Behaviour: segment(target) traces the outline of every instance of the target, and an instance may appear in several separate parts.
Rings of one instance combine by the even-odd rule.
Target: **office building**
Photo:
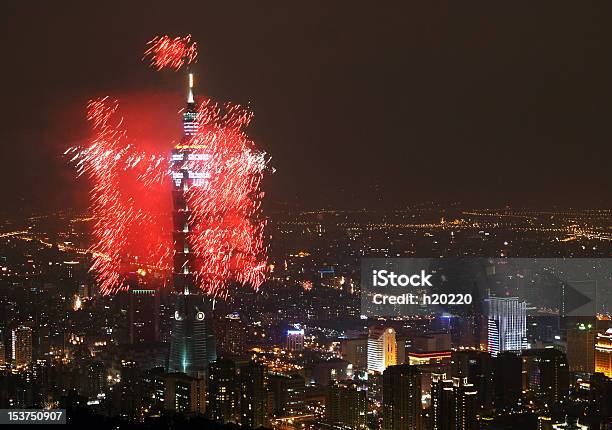
[[[173,266],[173,279],[176,298],[176,304],[170,341],[170,350],[168,364],[168,371],[185,373],[195,376],[201,375],[210,363],[216,361],[216,344],[212,319],[212,306],[210,300],[196,288],[194,278],[197,268],[194,254],[192,250],[191,228],[190,224],[191,210],[187,202],[187,195],[190,188],[205,185],[206,173],[192,171],[193,160],[201,160],[208,156],[199,145],[191,145],[191,139],[196,133],[198,124],[197,119],[197,109],[193,92],[193,74],[189,72],[189,84],[186,108],[183,112],[183,136],[180,145],[174,148],[171,159],[173,211],[173,241],[174,245]]]
[[[162,368],[157,368],[149,371],[143,378],[143,382],[145,383],[148,396],[143,400],[147,402],[147,408],[153,412],[159,414],[164,411],[185,413],[190,414],[204,414],[206,411],[206,380],[202,378],[197,378],[181,373],[165,373]]]
[[[98,361],[90,364],[87,368],[87,382],[86,393],[89,398],[94,399],[103,394],[105,391],[107,380],[106,373],[106,369],[103,363]]]
[[[597,334],[595,346],[595,372],[602,373],[609,378],[612,378],[612,327],[606,331]]]
[[[340,382],[336,381],[329,385],[326,403],[326,421],[335,428],[358,429],[367,429],[367,387],[350,381]]]
[[[355,369],[367,369],[367,355],[368,337],[360,337],[358,338],[342,338],[340,342],[341,354],[343,359],[352,364]]]
[[[265,426],[267,419],[266,415],[267,411],[267,388],[268,384],[266,368],[262,365],[254,362],[250,362],[240,368],[240,423],[243,427],[256,428]]]
[[[569,389],[569,375],[566,357],[564,353],[554,348],[546,348],[544,349],[535,349],[524,351],[522,355],[522,372],[524,376],[523,386],[523,390],[532,392],[538,395],[545,400],[549,405],[559,401],[566,396]]]
[[[590,324],[580,323],[567,329],[567,359],[570,372],[580,372],[593,373],[595,368],[595,343],[597,335],[597,330]]]
[[[397,365],[397,345],[395,331],[393,328],[372,328],[369,330],[368,341],[368,347],[367,366],[368,370],[374,371],[382,373],[387,367]]]
[[[402,365],[392,365],[386,368],[383,373],[383,419],[382,430],[422,430],[421,397],[421,375],[419,369],[415,366],[404,364]]]
[[[289,351],[302,351],[304,348],[304,329],[293,329],[287,331],[286,338],[286,349]]]
[[[32,328],[24,326],[20,326],[12,331],[12,356],[13,364],[18,368],[28,365],[32,362]]]
[[[526,316],[526,303],[522,301],[517,297],[489,297],[486,301],[488,306],[487,321],[487,337],[488,351],[494,356],[504,351],[515,351],[519,352],[527,347]]]
[[[491,416],[493,409],[494,385],[493,379],[494,375],[494,360],[490,353],[480,351],[467,350],[463,351],[453,351],[451,363],[453,377],[463,378],[467,378],[468,382],[472,383],[478,393],[477,400],[478,414],[485,416]]]
[[[160,302],[159,293],[155,289],[134,287],[129,289],[129,342],[133,344],[154,343],[159,341],[159,313]]]
[[[209,417],[224,424],[229,422],[236,423],[240,422],[239,417],[239,391],[240,385],[236,365],[234,361],[226,359],[221,359],[210,364],[208,374],[207,399],[207,412]]]
[[[215,325],[215,336],[218,344],[217,349],[219,354],[223,356],[243,356],[247,350],[247,329],[239,314],[235,313],[232,313],[220,319]]]
[[[269,376],[269,384],[272,400],[271,408],[274,414],[278,416],[291,416],[303,412],[305,405],[305,381],[303,376],[297,374],[287,375],[276,374]]]
[[[462,378],[454,377],[451,379],[446,379],[446,374],[432,374],[432,381],[431,394],[430,427],[433,430],[475,430],[477,427],[477,392],[473,384],[468,383],[467,378]]]
[[[452,403],[452,380],[448,380],[445,374],[432,373],[431,378],[431,402],[429,414],[430,424],[429,426],[431,430],[450,430],[451,426],[451,418],[453,406]]]

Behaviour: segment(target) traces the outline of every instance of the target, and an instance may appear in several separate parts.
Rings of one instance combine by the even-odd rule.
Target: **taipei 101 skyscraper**
[[[216,348],[212,320],[212,307],[209,298],[196,287],[194,278],[195,268],[195,260],[190,239],[190,209],[185,196],[191,187],[201,185],[205,179],[205,173],[191,171],[189,165],[191,160],[206,160],[207,153],[200,147],[190,144],[191,138],[197,131],[198,126],[196,105],[194,95],[194,74],[188,72],[188,87],[187,104],[183,114],[183,136],[180,143],[173,149],[171,160],[173,211],[173,241],[174,245],[173,268],[173,280],[176,297],[176,306],[172,328],[170,349],[167,372],[180,372],[192,375],[205,371],[209,363],[216,360]]]

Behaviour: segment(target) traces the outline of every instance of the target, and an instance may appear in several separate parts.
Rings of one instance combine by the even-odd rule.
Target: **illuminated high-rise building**
[[[209,299],[196,288],[194,278],[196,268],[190,233],[190,222],[191,210],[187,201],[187,193],[191,187],[204,186],[206,179],[206,172],[195,172],[190,169],[191,160],[205,160],[209,155],[196,145],[191,145],[191,139],[198,129],[197,110],[193,90],[193,73],[188,73],[189,82],[187,104],[183,114],[183,137],[179,145],[173,149],[172,158],[173,235],[174,249],[173,266],[173,279],[176,298],[176,306],[172,329],[170,351],[168,363],[168,371],[195,374],[206,370],[209,363],[216,360],[216,346],[212,320],[212,307]]]
[[[431,383],[431,406],[429,414],[430,422],[429,427],[433,430],[450,430],[451,426],[450,418],[452,411],[452,381],[447,379],[444,373],[441,374],[433,373]]]
[[[20,367],[30,364],[32,361],[32,328],[24,326],[20,326],[12,331],[12,359],[15,366]]]
[[[605,332],[597,335],[595,346],[595,372],[599,372],[605,374],[608,378],[612,378],[612,327]]]
[[[478,428],[477,423],[477,391],[473,384],[469,383],[467,378],[452,378],[453,384],[453,413],[452,417],[453,425],[453,430],[475,430]]]
[[[304,329],[296,330],[288,330],[286,337],[286,349],[290,351],[302,351],[304,348]]]
[[[446,379],[446,374],[432,374],[431,400],[432,404],[430,415],[430,428],[433,430],[475,430],[477,427],[477,391],[473,385],[469,383],[467,378],[462,378],[454,377],[451,379]]]
[[[226,359],[220,359],[210,365],[208,375],[207,398],[207,409],[209,417],[214,420],[224,423],[232,422],[239,423],[239,407],[240,403],[239,394],[239,381],[238,370],[234,361]]]
[[[488,305],[488,322],[487,326],[488,332],[488,350],[494,357],[501,352],[506,351],[515,351],[519,352],[527,347],[526,336],[526,302],[520,301],[518,297],[489,297],[486,301]]]
[[[215,336],[217,343],[217,356],[240,356],[244,355],[247,348],[247,329],[245,324],[238,313],[231,313],[220,319],[215,320]]]
[[[386,368],[397,364],[397,344],[395,334],[395,330],[392,328],[371,328],[368,336],[367,359],[367,366],[368,370],[376,371],[382,373]]]
[[[567,329],[567,359],[570,372],[582,372],[593,373],[595,366],[595,343],[597,332],[591,324],[580,323],[572,327]]]
[[[453,377],[467,378],[470,383],[474,384],[474,388],[478,391],[477,401],[479,414],[486,416],[491,416],[493,407],[494,387],[493,379],[494,371],[494,360],[489,353],[481,351],[466,350],[453,351],[451,363]]]

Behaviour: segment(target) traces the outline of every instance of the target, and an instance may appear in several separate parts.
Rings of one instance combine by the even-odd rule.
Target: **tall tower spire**
[[[188,83],[187,106],[183,113],[183,129],[184,133],[183,140],[185,141],[195,134],[197,130],[197,109],[195,101],[194,92],[194,73],[190,70],[188,70]]]
[[[194,82],[194,76],[193,72],[189,71],[188,74],[188,94],[187,101],[188,105],[196,104],[195,103],[195,102],[193,90]]]
[[[191,144],[191,139],[198,131],[197,108],[193,91],[194,83],[194,74],[188,69],[188,84],[187,105],[182,114],[183,122],[183,135],[180,143],[172,150],[172,190],[174,210],[173,215],[173,240],[174,246],[173,263],[173,280],[176,298],[176,304],[167,368],[169,372],[180,372],[192,375],[197,375],[206,370],[209,363],[216,360],[216,347],[212,317],[212,307],[209,299],[195,287],[196,260],[192,249],[191,225],[190,227],[191,211],[188,202],[187,194],[191,187],[200,186],[203,180],[203,173],[199,171],[192,160],[203,160],[205,155]]]

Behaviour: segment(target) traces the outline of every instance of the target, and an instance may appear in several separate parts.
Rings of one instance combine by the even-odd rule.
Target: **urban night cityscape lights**
[[[0,426],[5,423],[66,424],[80,428],[210,430],[612,430],[612,202],[610,193],[612,61],[610,54],[612,4],[543,4],[396,2],[392,4],[327,2],[291,3],[197,1],[181,5],[155,0],[114,5],[103,2],[7,2],[2,29],[4,59],[0,138],[0,351]]]

